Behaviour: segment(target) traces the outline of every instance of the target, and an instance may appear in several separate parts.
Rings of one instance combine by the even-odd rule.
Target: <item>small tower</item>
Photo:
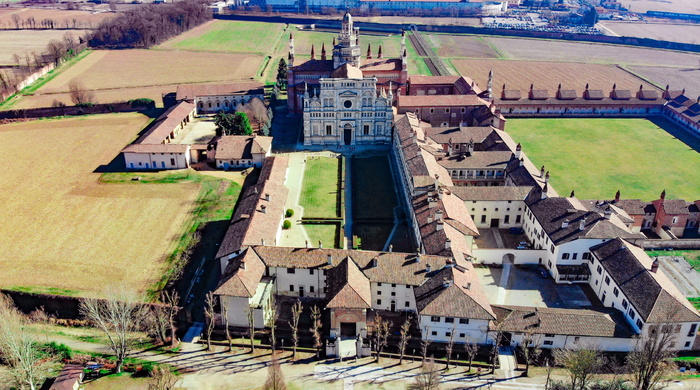
[[[383,59],[382,45],[380,43],[378,51],[378,59]]]
[[[372,59],[372,55],[371,44],[370,42],[368,45],[366,58],[368,59]]]
[[[520,159],[521,157],[522,151],[522,147],[520,143],[518,143],[516,147],[515,156],[516,159]]]
[[[321,60],[327,60],[325,45],[325,43],[322,44],[321,55]]]
[[[402,63],[402,70],[407,70],[407,50],[404,48],[403,50],[401,59]]]
[[[493,99],[493,72],[491,69],[489,72],[487,86],[487,99]]]
[[[615,195],[615,203],[619,202],[620,200],[621,195],[620,190],[617,190],[616,194]]]
[[[311,49],[310,58],[311,60],[315,60],[316,59],[315,56],[315,49],[313,43]]]

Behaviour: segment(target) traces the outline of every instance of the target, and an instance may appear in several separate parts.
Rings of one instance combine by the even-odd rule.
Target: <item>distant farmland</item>
[[[700,198],[700,169],[700,154],[663,129],[666,128],[680,137],[687,137],[685,132],[663,118],[654,122],[644,119],[510,119],[506,129],[513,139],[523,145],[523,150],[536,166],[544,165],[551,173],[553,187],[561,194],[568,194],[573,189],[580,199],[611,199],[619,188],[624,198],[637,198],[648,201],[658,198],[659,194],[665,189],[669,198],[679,198],[692,201]],[[700,143],[695,140],[694,147],[700,149]],[[661,164],[658,158],[664,159]]]
[[[160,45],[159,49],[174,49],[198,51],[264,54],[274,51],[277,43],[281,38],[285,25],[270,23],[215,20],[206,23],[180,35]]]

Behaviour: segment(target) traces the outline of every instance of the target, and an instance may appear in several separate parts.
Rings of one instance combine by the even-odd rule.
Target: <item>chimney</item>
[[[439,176],[440,175],[436,174],[434,176],[434,186],[436,191],[440,190],[439,189]]]
[[[540,170],[540,177],[544,177],[545,171],[545,166],[543,165]]]
[[[609,206],[604,210],[604,218],[609,220],[611,218],[612,210]]]
[[[545,175],[545,183],[549,183],[548,182],[550,178],[550,175],[548,170]]]
[[[443,278],[443,287],[446,288],[450,287],[452,284],[452,280],[451,280],[447,278]]]
[[[425,272],[428,273],[432,272],[431,271],[431,267],[430,264],[426,264]]]
[[[322,44],[321,56],[321,60],[326,60],[327,58],[326,54],[325,43]]]
[[[435,214],[435,219],[437,220],[441,220],[443,217],[443,211],[439,209],[438,209]]]
[[[429,215],[427,221],[427,223],[432,223],[434,221],[434,217],[431,215]]]
[[[327,256],[327,265],[332,265],[332,256],[333,255],[329,254]]]
[[[266,213],[266,207],[265,205],[261,205],[261,211],[262,213]]]
[[[437,201],[434,197],[430,196],[428,198],[428,207],[430,208],[434,208],[437,203]],[[431,222],[433,221],[428,221]]]
[[[436,229],[438,231],[443,230],[444,221],[441,219],[440,218],[437,222]]]
[[[309,241],[307,240],[305,240],[305,248],[309,248]]]
[[[371,266],[372,268],[376,268],[378,265],[378,260],[376,257],[371,260]]]
[[[567,219],[566,219],[562,221],[561,227],[562,229],[567,228],[569,224],[569,220]]]
[[[522,166],[520,167],[524,166],[524,158],[521,157],[519,161],[519,166]]]
[[[516,159],[520,159],[521,158],[522,148],[521,144],[519,142],[516,147],[515,156]]]
[[[466,286],[464,287],[468,290],[472,289],[471,288],[471,282],[468,282]]]
[[[390,244],[388,249],[390,254],[391,253],[393,252],[393,244]]]
[[[269,193],[265,193],[265,201],[268,201],[269,203],[270,199],[270,195]]]
[[[651,266],[651,272],[656,273],[659,267],[659,264],[658,257],[655,257],[655,258]]]
[[[444,193],[443,189],[441,188],[439,188],[438,191],[438,199],[442,200],[444,195],[443,193]]]
[[[586,218],[584,216],[580,221],[579,226],[579,230],[582,231],[585,229]]]
[[[547,191],[548,193],[548,183],[545,183],[545,184],[541,192],[541,200],[547,199],[548,196]]]
[[[450,249],[451,247],[451,239],[447,238],[445,242],[445,249]]]
[[[421,260],[421,253],[418,251],[417,250],[416,257],[416,262],[420,262]]]
[[[620,201],[620,197],[621,195],[620,190],[618,190],[615,195],[615,200],[614,198],[615,203],[616,203]]]
[[[258,194],[258,188],[256,187],[254,187],[254,193],[257,194]]]
[[[311,49],[310,58],[311,60],[315,60],[315,49],[313,43]]]
[[[666,193],[665,189],[664,189],[661,194],[660,196],[660,200],[663,200],[661,201],[665,200]]]
[[[322,242],[323,241],[319,240],[318,243],[320,249],[324,248],[323,247]]]
[[[383,55],[382,46],[380,43],[378,53],[378,57],[379,59],[383,59]]]
[[[573,189],[570,194],[570,198],[574,198],[575,196],[575,192]]]
[[[261,245],[264,246],[265,246],[265,240],[263,237],[261,240]]]

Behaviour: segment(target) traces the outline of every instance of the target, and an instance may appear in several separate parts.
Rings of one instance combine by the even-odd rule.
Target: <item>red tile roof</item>
[[[333,268],[327,273],[328,297],[329,301],[326,305],[327,308],[358,309],[367,309],[371,308],[371,296],[370,281],[360,270],[355,262],[351,258],[346,258]]]
[[[216,96],[249,95],[264,95],[264,85],[260,83],[255,82],[253,83],[215,84],[198,84],[178,85],[176,95],[176,100],[187,100],[191,102],[197,97]]]
[[[224,272],[214,293],[220,295],[251,298],[255,295],[258,284],[265,273],[266,268],[265,265],[254,250],[248,248],[240,255],[230,261]]]
[[[258,136],[222,136],[216,143],[216,150],[215,159],[220,160],[245,159],[252,159],[254,154],[260,154],[264,155],[271,149],[272,137]]]
[[[489,103],[475,95],[399,95],[398,100],[398,107],[405,109],[411,107],[431,107],[474,106],[488,106]]]

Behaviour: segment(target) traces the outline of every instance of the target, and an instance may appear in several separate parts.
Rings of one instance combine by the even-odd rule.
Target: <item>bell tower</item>
[[[333,50],[333,65],[335,69],[346,63],[347,63],[359,68],[361,64],[361,49],[359,43],[359,28],[354,27],[351,15],[346,11],[342,21],[342,28],[338,38],[338,43]]]

